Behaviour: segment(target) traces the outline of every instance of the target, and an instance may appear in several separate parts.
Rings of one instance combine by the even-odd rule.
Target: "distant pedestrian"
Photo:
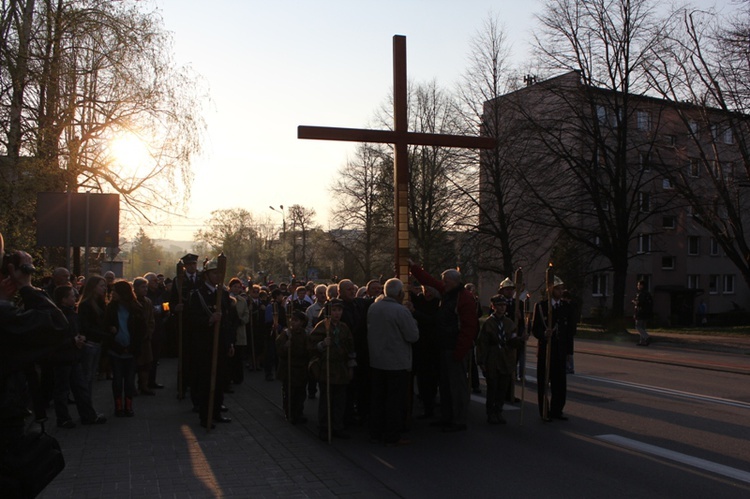
[[[647,321],[651,319],[653,315],[653,300],[652,296],[646,288],[647,284],[643,279],[637,282],[637,293],[635,297],[632,301],[634,305],[634,314],[635,326],[640,336],[640,341],[636,344],[639,346],[648,346],[651,341],[646,329]]]
[[[702,300],[699,305],[697,310],[696,321],[699,326],[703,326],[707,324],[707,312],[708,312],[706,303]]]

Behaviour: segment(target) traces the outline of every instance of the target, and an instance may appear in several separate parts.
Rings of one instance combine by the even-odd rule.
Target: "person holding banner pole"
[[[191,393],[195,387],[195,397],[198,403],[198,410],[201,426],[210,429],[214,427],[213,423],[228,423],[232,420],[218,411],[223,403],[223,393],[221,381],[226,379],[229,358],[234,355],[234,330],[230,318],[229,294],[223,288],[223,273],[219,266],[220,259],[215,258],[204,265],[204,280],[190,296],[186,309],[186,318],[192,329],[190,337],[193,344],[191,350],[195,354],[191,360],[194,364],[196,387],[191,386]],[[211,413],[217,408],[217,416]]]
[[[538,398],[540,414],[544,421],[560,420],[564,421],[568,419],[563,413],[566,400],[567,384],[565,367],[568,339],[575,332],[575,313],[572,307],[562,299],[564,288],[564,282],[555,274],[548,284],[548,298],[536,304],[532,327],[532,331],[538,342],[537,365]],[[544,400],[549,394],[549,402]]]

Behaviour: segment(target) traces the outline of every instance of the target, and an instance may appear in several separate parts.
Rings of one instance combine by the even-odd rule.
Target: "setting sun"
[[[146,144],[134,134],[129,132],[125,132],[120,134],[110,142],[110,150],[115,163],[127,176],[140,177],[139,173],[146,170],[150,162],[150,155]]]

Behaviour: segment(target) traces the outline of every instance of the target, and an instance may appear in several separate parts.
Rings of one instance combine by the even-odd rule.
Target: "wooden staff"
[[[328,443],[331,444],[332,438],[332,426],[331,405],[330,382],[330,335],[331,337],[330,301],[328,307],[328,317],[326,317],[326,336],[328,340],[326,360],[326,393],[327,415],[328,437]]]
[[[256,305],[252,297],[248,303],[252,303],[252,307],[250,317],[250,333],[251,345],[252,365],[252,369],[254,372],[257,368],[257,361],[254,340],[254,313],[256,316],[259,314],[259,310],[256,310]]]
[[[277,329],[278,329],[279,319],[278,303],[274,300],[272,304],[272,312],[273,318],[272,329],[270,333],[271,338],[275,340]]]
[[[221,319],[214,323],[213,334],[213,347],[210,386],[206,426],[207,432],[209,432],[211,427],[214,407],[214,395],[215,397],[218,358],[219,338],[221,327]],[[223,285],[226,269],[226,258],[223,252],[218,256],[217,272],[219,276],[219,280],[216,284],[216,296],[215,311],[222,312],[222,299]]]
[[[552,330],[553,323],[552,322],[553,306],[552,301],[554,282],[554,270],[551,262],[546,271],[545,277],[547,290],[547,324],[545,324],[545,339],[546,343],[545,360],[545,377],[543,389],[544,390],[543,407],[543,419],[546,421],[550,419],[549,415],[551,400],[551,390],[549,386],[550,376],[552,334],[548,338],[546,333],[547,329]]]
[[[293,304],[290,302],[287,307],[287,315],[286,319],[289,343],[287,354],[287,397],[288,421],[292,421],[292,413],[291,394],[292,390],[291,347],[292,343],[291,320],[291,313],[293,309]]]
[[[177,337],[178,335],[178,367],[177,371],[178,383],[178,391],[177,396],[179,401],[185,399],[184,378],[183,366],[184,364],[183,341],[183,307],[179,307],[179,312],[177,312],[178,328]],[[183,298],[182,294],[185,275],[185,268],[183,260],[179,260],[176,266],[176,281],[178,301],[178,305],[183,305]]]
[[[520,294],[522,289],[523,279],[523,274],[522,269],[520,266],[516,271],[514,277],[515,292],[514,309],[514,318],[516,325],[516,335],[520,334],[523,322],[520,306],[521,301],[520,298]],[[523,407],[525,393],[523,385],[522,383],[521,402],[521,407]],[[514,364],[513,369],[511,384],[513,387],[515,384],[514,374],[516,366]],[[518,354],[516,354],[516,364],[518,361]],[[512,390],[513,394],[512,397],[514,397],[515,390]],[[519,424],[523,423],[522,418]],[[522,409],[521,414],[522,416]]]
[[[520,412],[520,425],[523,425],[524,396],[525,392],[525,382],[526,360],[526,345],[524,345],[523,352],[523,359],[521,372],[522,392]],[[528,311],[528,308],[525,304],[524,308],[525,326],[525,331],[529,331],[533,324],[534,318],[531,312]],[[533,314],[535,317],[536,308],[535,306],[533,309]],[[527,301],[531,300],[530,296],[527,295]]]

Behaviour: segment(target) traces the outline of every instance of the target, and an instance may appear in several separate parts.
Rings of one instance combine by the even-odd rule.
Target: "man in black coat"
[[[547,421],[554,419],[566,421],[567,417],[563,415],[563,410],[566,400],[566,357],[568,353],[568,346],[576,330],[576,316],[575,311],[569,303],[562,300],[564,282],[555,275],[551,296],[552,304],[552,318],[548,317],[549,299],[537,303],[532,328],[532,332],[538,340],[537,372],[538,392],[538,399],[540,415],[544,418],[543,409],[546,389],[550,389],[551,399]],[[546,351],[551,347],[549,376],[550,388],[545,387],[546,373]]]
[[[197,403],[201,426],[206,427],[210,394],[215,324],[219,323],[219,336],[217,356],[217,372],[213,403],[214,413],[212,421],[218,423],[230,423],[231,419],[222,415],[220,411],[223,403],[223,390],[228,364],[228,359],[234,355],[234,345],[236,329],[232,327],[230,316],[230,304],[228,291],[224,290],[218,270],[218,260],[214,259],[206,263],[203,282],[191,294],[186,307],[186,316],[191,334],[190,348],[194,374],[194,383],[191,387],[191,393]],[[217,294],[218,286],[222,286],[220,307],[217,307]]]
[[[165,326],[167,336],[173,340],[168,342],[174,345],[174,350],[178,356],[182,354],[183,375],[183,390],[195,382],[195,371],[192,365],[190,353],[191,340],[189,336],[192,329],[188,327],[184,308],[188,301],[193,290],[197,289],[203,278],[197,267],[198,255],[189,253],[181,258],[185,272],[181,288],[176,277],[173,283],[168,301],[171,314]],[[182,345],[182,352],[178,352],[179,318],[181,314],[183,318]],[[194,410],[198,408],[198,402],[191,389],[191,397]],[[178,395],[182,397],[182,392]]]

